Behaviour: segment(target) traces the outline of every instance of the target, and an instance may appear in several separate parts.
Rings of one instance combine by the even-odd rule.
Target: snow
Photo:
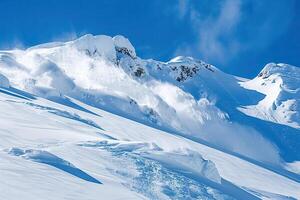
[[[159,152],[154,154],[147,155],[147,157],[149,157],[155,160],[157,160],[168,165],[173,169],[177,171],[181,171],[182,173],[186,172],[187,173],[191,173],[197,176],[204,177],[215,182],[220,183],[221,183],[221,178],[217,169],[214,163],[208,160],[203,159],[203,157],[196,152],[191,151],[186,154],[181,154],[176,152],[172,153],[163,153]]]
[[[254,189],[276,194],[287,196],[299,197],[300,185],[293,180],[269,170],[260,165],[256,165],[244,159],[190,140],[164,132],[84,104],[74,100],[73,102],[91,112],[84,111],[69,107],[39,98],[26,100],[9,94],[0,93],[1,115],[1,134],[0,151],[2,160],[0,166],[1,170],[0,177],[8,182],[1,182],[1,194],[4,199],[18,199],[20,194],[25,199],[39,199],[44,197],[48,199],[61,199],[66,196],[82,199],[88,195],[91,200],[101,197],[108,199],[124,198],[141,199],[141,195],[149,198],[153,197],[166,198],[171,195],[189,195],[186,192],[191,192],[194,186],[197,190],[193,193],[199,197],[211,198],[217,195],[219,200],[228,195],[237,198],[239,193],[254,198],[250,190]],[[103,183],[99,185],[79,177],[82,172]],[[86,192],[82,193],[75,192],[81,187],[87,187]],[[59,111],[80,117],[73,118],[68,115],[56,114]],[[238,189],[223,180],[229,181],[243,189]],[[66,172],[65,166],[69,166],[73,171]],[[80,170],[78,175],[74,176],[74,169]],[[86,121],[93,122],[98,125],[98,129],[93,123],[82,123]],[[176,187],[187,188],[185,192]],[[147,177],[149,182],[140,182]],[[31,193],[24,193],[30,188]],[[46,188],[51,188],[52,193]],[[148,174],[144,178],[143,173]]]
[[[10,86],[9,81],[4,75],[0,74],[0,87],[7,88],[11,87]]]
[[[84,52],[89,55],[97,55],[105,57],[109,59],[110,60],[115,60],[116,56],[115,47],[113,39],[109,36],[102,35],[96,36],[90,35],[92,34],[88,34],[68,44],[72,47]]]
[[[128,54],[129,53],[131,57],[135,58],[136,57],[136,53],[134,48],[133,46],[128,39],[123,36],[119,35],[115,36],[114,35],[113,39],[115,47],[119,49],[120,50],[128,50]]]
[[[300,174],[300,161],[294,161],[296,162],[288,163],[286,164],[285,168],[288,169],[288,170],[293,172],[297,174]]]
[[[28,160],[32,160],[32,161],[49,165],[55,167],[73,175],[81,179],[94,183],[101,184],[101,182],[77,168],[72,164],[58,157],[57,156],[46,151],[40,150],[27,149],[25,150],[18,148],[13,147],[8,150],[8,153],[12,155],[19,156]]]
[[[280,147],[280,153],[277,147],[279,141],[268,141],[265,137],[265,130],[261,131],[253,130],[253,124],[244,126],[245,120],[237,123],[231,120],[232,116],[236,115],[237,111],[230,110],[238,107],[243,113],[263,119],[259,113],[264,110],[260,108],[244,110],[248,105],[248,100],[258,98],[249,93],[247,88],[239,84],[242,79],[223,73],[215,67],[202,61],[189,57],[179,56],[165,63],[153,60],[144,60],[136,56],[134,49],[130,42],[124,36],[94,36],[89,34],[70,42],[41,45],[23,51],[19,50],[1,52],[0,72],[9,78],[12,85],[16,87],[39,96],[57,101],[66,95],[91,105],[158,128],[197,138],[203,139],[215,145],[257,160],[279,164],[281,151],[291,151]],[[292,126],[297,123],[297,113],[292,109],[297,103],[291,99],[278,106],[278,112],[285,112],[288,123]],[[260,148],[253,148],[255,140],[260,141]],[[267,117],[271,121],[279,122],[278,117]],[[287,113],[285,107],[291,107]],[[231,140],[240,141],[232,144]],[[292,147],[293,152],[298,147]],[[282,132],[278,128],[278,135]]]
[[[300,91],[299,84],[300,86],[300,70],[296,67],[286,64],[282,64],[268,63],[260,73],[259,76],[252,80],[247,81],[242,84],[244,88],[255,90],[266,95],[264,99],[260,101],[257,105],[251,105],[244,109],[241,109],[243,112],[249,115],[287,125],[296,128],[300,128],[300,117],[299,113]]]
[[[86,35],[73,41],[40,45],[24,50],[0,51],[0,96],[0,158],[0,179],[6,181],[0,183],[0,199],[19,199],[20,195],[26,199],[88,199],[187,199],[269,199],[300,198],[299,159],[300,138],[299,123],[299,68],[284,64],[269,64],[262,71],[261,75],[251,80],[226,74],[209,64],[190,57],[177,57],[167,62],[140,59],[137,55],[134,48],[127,38],[120,36]]]

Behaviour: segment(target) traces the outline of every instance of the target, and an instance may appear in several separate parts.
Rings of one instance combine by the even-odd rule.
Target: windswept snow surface
[[[259,75],[251,81],[226,74],[209,64],[190,57],[177,57],[167,62],[140,59],[137,55],[134,48],[127,38],[120,36],[113,37],[86,35],[76,40],[64,43],[50,43],[23,50],[0,51],[0,179],[5,181],[0,182],[0,199],[100,199],[300,199],[300,186],[299,165],[300,160],[299,101],[299,70],[295,67],[283,64],[268,64]]]

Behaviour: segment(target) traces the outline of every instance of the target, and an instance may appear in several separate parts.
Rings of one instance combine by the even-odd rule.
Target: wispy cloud
[[[195,42],[183,44],[176,50],[175,54],[189,54],[216,63],[224,64],[240,53],[251,50],[264,48],[269,45],[281,35],[287,28],[293,16],[293,8],[294,0],[277,1],[273,2],[254,0],[232,0],[214,1],[178,0],[177,6],[178,20],[185,20],[190,23],[196,35]]]
[[[190,0],[178,0],[178,4],[176,6],[178,7],[176,7],[178,11],[178,17],[181,19],[183,19],[188,13],[190,9],[190,4],[191,6]]]

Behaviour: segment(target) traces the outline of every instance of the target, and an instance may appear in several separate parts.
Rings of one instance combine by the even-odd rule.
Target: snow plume
[[[276,146],[266,139],[258,132],[254,129],[250,127],[244,126],[237,123],[233,123],[225,121],[217,121],[219,122],[206,123],[201,132],[200,137],[205,140],[220,147],[233,152],[237,152],[240,154],[258,161],[265,162],[276,165],[277,165],[281,162],[278,150]]]
[[[178,130],[186,135],[189,135],[195,138],[203,139],[217,146],[253,159],[274,164],[279,164],[280,158],[277,148],[274,145],[264,138],[253,128],[230,122],[226,113],[223,112],[216,107],[213,101],[204,97],[196,101],[193,96],[170,84],[165,84],[157,82],[151,86],[152,91],[160,97],[167,105],[175,110],[176,118],[168,113],[165,112],[162,116],[168,124],[170,124]],[[158,114],[163,114],[160,110]]]

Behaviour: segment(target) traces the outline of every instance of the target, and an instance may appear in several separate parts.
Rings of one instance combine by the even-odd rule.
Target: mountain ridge
[[[292,103],[288,100],[288,108],[277,111],[264,111],[265,107],[251,106],[262,102],[263,95],[268,96],[260,90],[249,86],[250,82],[255,82],[260,76],[248,81],[226,74],[215,67],[200,60],[189,57],[176,57],[167,62],[156,61],[151,59],[145,60],[138,57],[133,46],[128,39],[120,35],[113,37],[101,35],[95,36],[89,34],[72,41],[61,43],[53,43],[32,47],[25,50],[7,51],[0,51],[0,57],[1,73],[8,77],[12,85],[37,95],[53,100],[69,96],[84,102],[153,126],[203,139],[232,151],[254,158],[259,155],[259,151],[264,152],[264,156],[258,156],[262,160],[266,159],[273,163],[278,163],[281,157],[285,157],[285,148],[289,148],[270,137],[265,139],[266,135],[248,125],[230,120],[239,112],[262,119],[289,126],[298,129],[299,125],[297,118],[300,112],[297,106],[299,100],[296,96]],[[242,140],[243,145],[239,150],[229,142],[224,142],[223,136],[236,140]],[[272,73],[276,67],[286,65],[267,64],[260,74]],[[261,141],[267,149],[253,150],[251,140]],[[279,117],[274,117],[286,112],[291,113],[283,116],[286,120],[278,120]],[[291,146],[294,152],[299,146]],[[216,133],[221,130],[228,135]],[[233,134],[237,128],[241,133]],[[218,131],[213,127],[221,127]],[[300,159],[299,155],[292,159]],[[290,111],[293,107],[297,111]],[[263,115],[258,113],[268,113]]]
[[[250,80],[224,73],[216,67],[205,62],[191,57],[178,56],[166,62],[140,58],[128,39],[119,35],[114,37],[89,34],[72,41],[42,44],[23,50],[0,51],[0,137],[0,154],[4,161],[0,163],[0,178],[10,184],[0,183],[0,198],[14,200],[19,198],[14,189],[8,186],[33,188],[30,194],[22,193],[25,199],[61,199],[66,195],[84,198],[88,195],[92,199],[98,199],[100,194],[105,199],[242,199],[291,199],[300,198],[299,151],[300,147],[299,110],[299,68],[290,65],[270,63],[266,65],[258,76]],[[87,189],[86,193],[79,194],[76,190],[84,185]],[[55,194],[50,195],[47,186],[55,189]]]

